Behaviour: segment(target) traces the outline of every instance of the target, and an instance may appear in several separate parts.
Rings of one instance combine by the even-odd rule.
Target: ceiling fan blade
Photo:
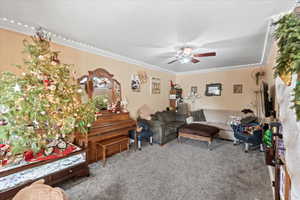
[[[212,56],[216,56],[216,52],[209,52],[207,53],[202,53],[192,55],[195,57],[205,57]]]
[[[200,61],[194,58],[190,61],[193,63],[197,63],[200,62]]]
[[[171,64],[179,60],[176,59],[174,60],[169,62],[166,64]]]

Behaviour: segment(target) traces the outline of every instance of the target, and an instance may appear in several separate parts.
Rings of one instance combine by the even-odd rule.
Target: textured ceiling
[[[295,0],[203,0],[124,0],[120,1],[114,0],[28,0],[24,1],[16,0],[0,0],[0,16],[28,23],[35,26],[40,26],[73,39],[92,44],[98,48],[107,51],[139,61],[160,67],[173,72],[182,72],[215,68],[229,67],[259,63],[262,61],[263,50],[269,21],[274,15],[291,10],[295,4]],[[217,57],[200,58],[201,62],[194,64],[182,64],[178,63],[166,64],[174,54],[176,50],[183,46],[192,46],[196,48],[201,48],[200,51],[217,51]]]

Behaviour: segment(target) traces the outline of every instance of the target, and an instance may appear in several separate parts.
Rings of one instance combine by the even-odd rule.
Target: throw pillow
[[[190,124],[194,121],[192,116],[191,116],[187,118],[186,119],[186,123],[189,124]]]
[[[192,111],[191,113],[191,117],[192,116],[194,121],[206,121],[205,115],[204,114],[203,109],[199,109],[201,110]]]

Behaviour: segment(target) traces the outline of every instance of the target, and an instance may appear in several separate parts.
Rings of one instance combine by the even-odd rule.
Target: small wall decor
[[[138,71],[137,74],[141,83],[142,84],[143,84],[147,83],[148,79],[148,77],[146,71]]]
[[[198,89],[197,86],[191,86],[191,95],[196,95],[198,93]]]
[[[241,84],[234,84],[233,87],[233,93],[236,94],[242,94],[243,92],[243,85]]]
[[[140,92],[141,86],[141,84],[138,74],[132,74],[131,79],[131,87],[132,91],[136,92]]]
[[[160,94],[160,86],[161,88],[160,83],[160,78],[158,78],[152,77],[151,80],[151,94]]]
[[[220,83],[214,83],[212,84],[207,84],[206,86],[206,90],[205,95],[208,96],[221,96],[222,84]]]

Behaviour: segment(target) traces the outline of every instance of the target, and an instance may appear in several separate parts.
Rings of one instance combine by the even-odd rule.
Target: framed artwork
[[[136,74],[132,74],[131,79],[131,88],[133,92],[140,92],[141,90],[141,83],[138,75]]]
[[[206,90],[205,95],[208,96],[221,96],[222,84],[220,83],[214,83],[212,84],[207,84],[206,86]]]
[[[161,87],[160,78],[152,77],[151,78],[151,94],[160,94]]]
[[[198,89],[197,86],[191,86],[191,94],[195,95],[196,94],[198,93]]]
[[[241,84],[234,84],[233,87],[233,93],[236,94],[242,94],[243,92],[243,85]]]
[[[146,71],[138,71],[137,74],[141,83],[142,84],[143,84],[147,83],[148,77]]]

